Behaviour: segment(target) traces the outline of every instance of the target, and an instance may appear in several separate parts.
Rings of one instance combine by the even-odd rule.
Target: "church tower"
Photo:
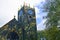
[[[26,6],[24,5],[18,12],[18,21],[22,24],[23,36],[23,40],[37,40],[37,33],[36,22],[35,9],[36,8],[30,8],[32,7]],[[27,36],[26,37],[26,35],[27,35]]]
[[[36,22],[35,9],[36,8],[31,8],[30,6],[26,6],[24,5],[18,12],[18,20],[15,19],[15,17],[7,23],[0,28],[0,40],[37,40],[37,33]]]

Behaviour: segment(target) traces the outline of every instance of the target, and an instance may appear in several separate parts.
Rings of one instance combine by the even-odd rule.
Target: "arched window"
[[[19,12],[19,16],[22,16],[23,15],[23,11],[21,9]]]
[[[19,37],[17,33],[15,32],[10,32],[7,36],[7,40],[19,40]]]

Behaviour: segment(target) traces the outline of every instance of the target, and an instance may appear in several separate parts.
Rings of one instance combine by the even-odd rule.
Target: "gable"
[[[11,30],[13,28],[14,30],[15,26],[16,28],[19,23],[15,18],[13,19],[0,28],[0,35],[4,35],[9,31],[7,30]],[[6,32],[6,33],[5,34],[5,32]]]

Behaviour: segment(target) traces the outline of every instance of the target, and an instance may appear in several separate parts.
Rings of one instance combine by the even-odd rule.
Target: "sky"
[[[14,18],[14,14],[16,16],[16,20],[17,18],[18,11],[24,4],[25,3],[28,7],[30,3],[30,7],[34,8],[33,7],[35,8],[36,16],[36,21],[37,25],[36,23],[37,27],[37,30],[44,30],[45,28],[44,22],[47,20],[42,18],[44,17],[42,16],[46,16],[47,14],[41,11],[44,9],[42,9],[43,5],[45,2],[45,0],[0,0],[0,27],[1,27],[5,24],[7,23]]]

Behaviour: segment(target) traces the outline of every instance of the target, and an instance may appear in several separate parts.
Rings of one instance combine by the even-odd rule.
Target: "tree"
[[[45,11],[49,13],[47,14],[46,19],[47,19],[45,23],[46,23],[46,27],[47,29],[45,31],[46,37],[47,35],[48,40],[60,40],[59,37],[60,39],[60,30],[58,30],[58,27],[57,27],[59,23],[57,22],[60,21],[60,0],[47,0],[47,1],[44,8],[45,8]]]
[[[38,35],[38,40],[42,40],[40,39],[43,38],[47,39],[45,33],[45,31],[43,30],[41,31],[37,31]]]
[[[46,17],[47,21],[46,19],[46,27],[50,28],[51,27],[58,26],[58,22],[60,19],[60,4],[59,6],[60,1],[58,0],[51,0],[53,1],[49,0],[48,0],[45,6],[45,11],[48,12],[47,16]]]
[[[53,27],[47,30],[45,30],[45,36],[46,36],[48,40],[56,40],[56,39],[58,32],[58,28],[57,27]]]

